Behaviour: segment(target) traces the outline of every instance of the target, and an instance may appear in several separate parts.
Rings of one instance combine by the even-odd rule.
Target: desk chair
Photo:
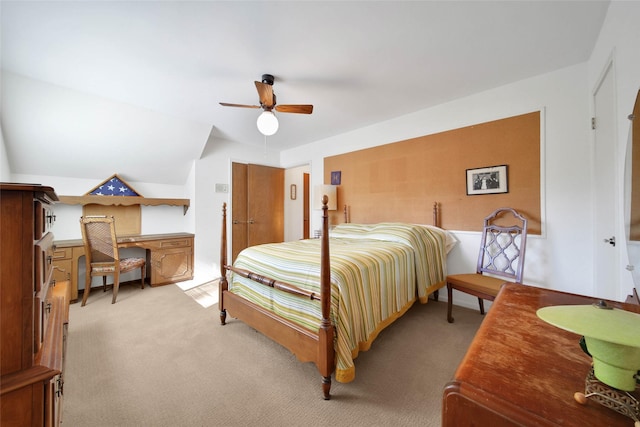
[[[82,306],[86,304],[90,292],[92,277],[97,276],[102,276],[103,282],[103,291],[106,291],[106,276],[113,276],[113,290],[112,305],[116,302],[119,286],[119,274],[141,268],[141,288],[144,289],[144,284],[146,268],[146,260],[142,258],[119,258],[115,227],[115,222],[112,216],[88,216],[80,218],[81,227],[86,259],[86,278]]]
[[[493,301],[497,295],[502,285],[507,281],[522,283],[527,233],[527,219],[511,208],[499,208],[484,219],[484,223],[477,265],[476,273],[452,275],[447,276],[448,308],[447,317],[448,323],[453,323],[452,311],[453,289],[478,297],[479,306],[481,314],[485,314],[483,299]]]

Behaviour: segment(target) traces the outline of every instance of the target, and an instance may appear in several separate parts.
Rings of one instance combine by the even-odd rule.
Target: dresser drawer
[[[53,245],[53,233],[48,233],[34,245],[34,291],[38,293],[51,281],[53,269],[53,258],[54,254]]]
[[[49,321],[53,306],[52,286],[47,286],[43,291],[37,294],[34,299],[34,328],[35,332],[34,337],[34,345],[35,353],[39,352],[41,348],[47,333],[47,329],[50,322]]]
[[[34,214],[35,218],[34,227],[35,239],[38,240],[39,239],[51,230],[55,221],[55,217],[52,205],[46,204],[38,200],[34,201],[34,208],[35,210]]]

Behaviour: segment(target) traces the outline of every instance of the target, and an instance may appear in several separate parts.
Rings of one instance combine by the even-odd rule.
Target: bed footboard
[[[330,400],[331,376],[335,368],[334,327],[330,320],[331,288],[330,278],[329,233],[327,208],[328,198],[323,196],[323,221],[321,243],[321,278],[320,295],[281,281],[228,265],[227,256],[227,238],[226,203],[223,204],[220,254],[220,271],[219,298],[220,322],[225,326],[227,309],[237,318],[290,350],[300,361],[311,361],[315,363],[322,377],[323,399]],[[320,301],[322,316],[321,324],[317,332],[310,331],[297,325],[230,292],[227,277],[229,270],[263,285],[268,286],[302,297]]]

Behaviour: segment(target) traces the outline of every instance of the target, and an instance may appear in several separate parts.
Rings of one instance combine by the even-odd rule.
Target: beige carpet
[[[217,304],[219,298],[218,291],[218,280],[214,280],[194,287],[186,290],[184,292],[205,308],[207,308]]]
[[[356,360],[356,379],[347,385],[333,381],[332,400],[324,401],[321,397],[320,377],[314,364],[298,362],[291,353],[237,320],[229,319],[226,326],[220,326],[217,305],[206,309],[174,284],[156,288],[122,287],[116,305],[111,305],[111,292],[93,292],[84,308],[77,304],[71,305],[64,391],[63,425],[68,427],[85,426],[386,426],[439,426],[443,386],[449,381],[482,319],[478,312],[456,307],[456,324],[446,323],[446,303],[430,302],[426,305],[416,304],[399,320],[382,332],[369,351],[361,353]]]

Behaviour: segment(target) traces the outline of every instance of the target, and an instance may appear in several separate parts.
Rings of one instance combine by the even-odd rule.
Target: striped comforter
[[[397,223],[381,223],[372,225],[344,224],[337,226],[330,235],[331,281],[332,293],[331,320],[336,330],[336,381],[349,382],[355,378],[354,359],[360,350],[367,350],[379,332],[407,311],[417,298],[425,304],[429,293],[443,285],[446,275],[446,256],[447,232],[434,227]],[[320,294],[320,238],[273,244],[266,244],[247,248],[238,255],[234,266]],[[310,330],[317,331],[321,320],[321,307],[319,302],[295,296],[254,282],[238,275],[232,275],[229,281],[230,291]]]

